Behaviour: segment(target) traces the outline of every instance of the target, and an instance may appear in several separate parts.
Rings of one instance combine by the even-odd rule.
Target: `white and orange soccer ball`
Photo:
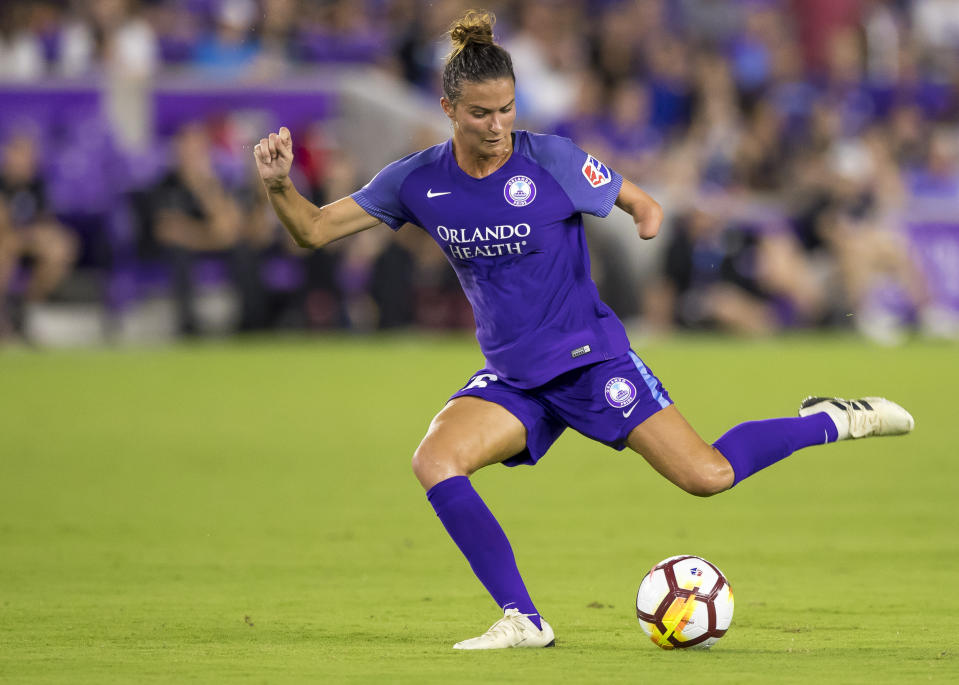
[[[642,628],[655,644],[664,649],[685,648],[706,649],[716,643],[728,630],[733,615],[734,603],[732,591],[723,573],[713,564],[700,557],[689,555],[681,555],[668,558],[655,565],[644,578],[639,588],[636,599],[637,617]]]

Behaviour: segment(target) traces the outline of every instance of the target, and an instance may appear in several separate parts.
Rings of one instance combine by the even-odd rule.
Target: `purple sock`
[[[838,437],[838,432],[832,420],[823,412],[804,417],[790,417],[746,422],[733,427],[713,444],[726,458],[734,470],[734,485],[746,478],[788,456],[798,449],[836,441]]]
[[[541,630],[540,618],[519,573],[511,546],[502,529],[486,505],[474,489],[467,476],[456,476],[435,484],[427,493],[427,497],[447,531],[466,558],[475,574],[502,609],[515,608],[524,614],[530,614],[530,620]]]

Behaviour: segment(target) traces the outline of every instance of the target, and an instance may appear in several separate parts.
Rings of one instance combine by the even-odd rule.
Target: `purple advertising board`
[[[151,93],[154,130],[159,137],[166,137],[186,122],[215,118],[240,111],[254,111],[264,114],[270,125],[280,123],[295,128],[333,116],[336,103],[335,93],[319,79],[300,82],[295,88],[275,88],[237,84],[200,86],[191,82],[158,84]],[[9,84],[0,86],[0,137],[6,137],[16,129],[32,128],[41,134],[61,128],[66,128],[105,118],[103,90],[97,83],[66,83],[40,86]]]
[[[912,222],[907,225],[911,246],[916,259],[925,276],[931,297],[935,303],[959,313],[959,206],[957,206],[957,219],[953,221]]]

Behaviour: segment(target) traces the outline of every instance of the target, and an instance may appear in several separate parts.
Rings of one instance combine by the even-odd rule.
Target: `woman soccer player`
[[[510,55],[492,41],[493,14],[470,11],[449,31],[453,47],[445,66],[441,104],[453,127],[452,139],[388,165],[360,191],[320,208],[303,199],[287,177],[293,160],[290,132],[284,127],[255,145],[255,161],[277,214],[299,246],[317,247],[384,222],[395,230],[408,222],[423,228],[442,247],[472,305],[485,364],[437,414],[413,457],[412,467],[442,523],[504,614],[485,634],[453,645],[458,649],[545,647],[554,644],[554,631],[540,616],[526,589],[505,534],[468,479],[471,474],[489,464],[535,464],[567,426],[620,450],[629,446],[681,489],[700,497],[718,493],[801,448],[848,438],[907,433],[915,422],[900,406],[881,398],[850,401],[832,398],[808,398],[796,417],[755,421],[736,425],[711,446],[702,440],[673,404],[663,385],[630,347],[623,325],[600,299],[591,277],[581,214],[606,217],[615,204],[632,216],[641,239],[656,237],[663,217],[660,206],[644,192],[567,139],[515,130],[514,77]]]

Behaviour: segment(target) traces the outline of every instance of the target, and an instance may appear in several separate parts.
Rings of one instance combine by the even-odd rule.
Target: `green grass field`
[[[440,526],[409,468],[409,458],[433,414],[482,362],[471,339],[407,338],[252,341],[140,350],[0,351],[0,681],[13,683],[216,682],[584,682],[869,682],[959,682],[959,544],[956,390],[959,385],[959,347],[919,343],[896,349],[876,349],[847,338],[800,338],[758,343],[697,337],[637,346],[642,357],[664,381],[681,410],[709,441],[740,420],[793,414],[805,394],[886,395],[909,407],[918,421],[913,435],[811,448],[712,499],[695,499],[661,479],[633,453],[615,452],[568,431],[537,468],[488,468],[473,480],[510,536],[533,597],[557,632],[557,649],[454,653],[452,642],[481,633],[500,615]],[[633,604],[637,585],[652,563],[679,552],[703,555],[725,571],[736,595],[736,613],[729,634],[709,652],[663,652],[646,639],[636,622]]]

